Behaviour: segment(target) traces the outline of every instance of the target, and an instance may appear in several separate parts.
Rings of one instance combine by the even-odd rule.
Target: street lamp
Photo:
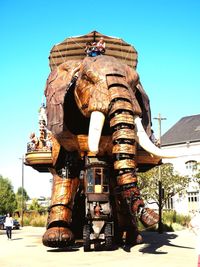
[[[24,224],[23,219],[23,214],[24,200],[24,157],[23,155],[21,159],[20,157],[20,159],[22,163],[22,167],[21,165],[22,171],[21,170],[22,174],[22,184],[21,188],[22,186],[22,190],[21,205],[21,226],[23,227]]]
[[[158,229],[158,233],[163,233],[162,215],[162,205],[163,191],[162,186],[161,171],[161,167],[159,164],[158,169],[158,184],[159,200],[159,216]],[[166,120],[166,118],[162,118],[160,113],[159,112],[158,117],[153,118],[157,120],[158,120],[158,124],[159,128],[158,130],[159,136],[159,145],[161,149],[161,122],[162,120]]]

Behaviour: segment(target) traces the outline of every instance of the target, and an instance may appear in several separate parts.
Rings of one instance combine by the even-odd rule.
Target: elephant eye
[[[94,84],[96,81],[96,77],[92,71],[87,71],[87,73],[82,75],[82,79],[90,83]]]
[[[87,82],[92,82],[91,78],[89,77],[85,74],[82,75],[82,80],[89,81]]]

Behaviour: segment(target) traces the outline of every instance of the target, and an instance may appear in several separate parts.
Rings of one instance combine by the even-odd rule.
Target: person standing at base
[[[200,267],[200,213],[198,212],[196,212],[195,216],[192,218],[189,224],[189,228],[194,232],[197,237],[196,243],[197,242],[196,248],[198,256],[198,260],[197,267]]]
[[[4,224],[6,228],[6,233],[9,241],[10,239],[11,241],[12,235],[13,224],[13,220],[12,216],[10,216],[9,212],[6,217],[5,222]]]

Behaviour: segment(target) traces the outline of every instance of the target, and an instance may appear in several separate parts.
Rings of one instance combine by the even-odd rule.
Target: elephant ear
[[[126,73],[127,81],[130,86],[130,87],[132,90],[131,96],[134,109],[135,109],[134,112],[142,118],[142,123],[145,130],[149,137],[151,136],[151,115],[149,99],[139,80],[139,76],[135,69],[131,68],[128,66],[126,66]]]
[[[151,128],[152,123],[151,121],[151,117],[150,102],[148,97],[140,82],[138,82],[136,86],[136,90],[135,94],[138,101],[140,105],[142,112],[142,123],[145,130],[149,137],[150,137],[152,133]]]
[[[64,124],[63,120],[64,116],[63,111],[63,107],[64,99],[66,92],[70,85],[72,79],[75,73],[79,70],[81,62],[82,61],[76,60],[70,60],[66,62],[65,62],[52,71],[49,76],[47,80],[45,90],[46,101],[47,109],[46,107],[47,115],[47,128],[55,135],[59,134],[63,129],[63,124]]]

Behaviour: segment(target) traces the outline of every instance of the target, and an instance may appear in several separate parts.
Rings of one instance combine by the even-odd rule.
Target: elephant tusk
[[[91,114],[89,129],[88,140],[88,146],[90,151],[96,154],[98,153],[99,147],[99,143],[103,126],[104,125],[105,115],[101,112],[97,111],[93,111]]]
[[[174,158],[177,156],[166,153],[166,151],[162,150],[153,144],[150,140],[148,136],[145,131],[141,122],[141,120],[137,115],[134,119],[135,124],[135,128],[136,140],[140,145],[143,149],[156,156],[163,158]]]

